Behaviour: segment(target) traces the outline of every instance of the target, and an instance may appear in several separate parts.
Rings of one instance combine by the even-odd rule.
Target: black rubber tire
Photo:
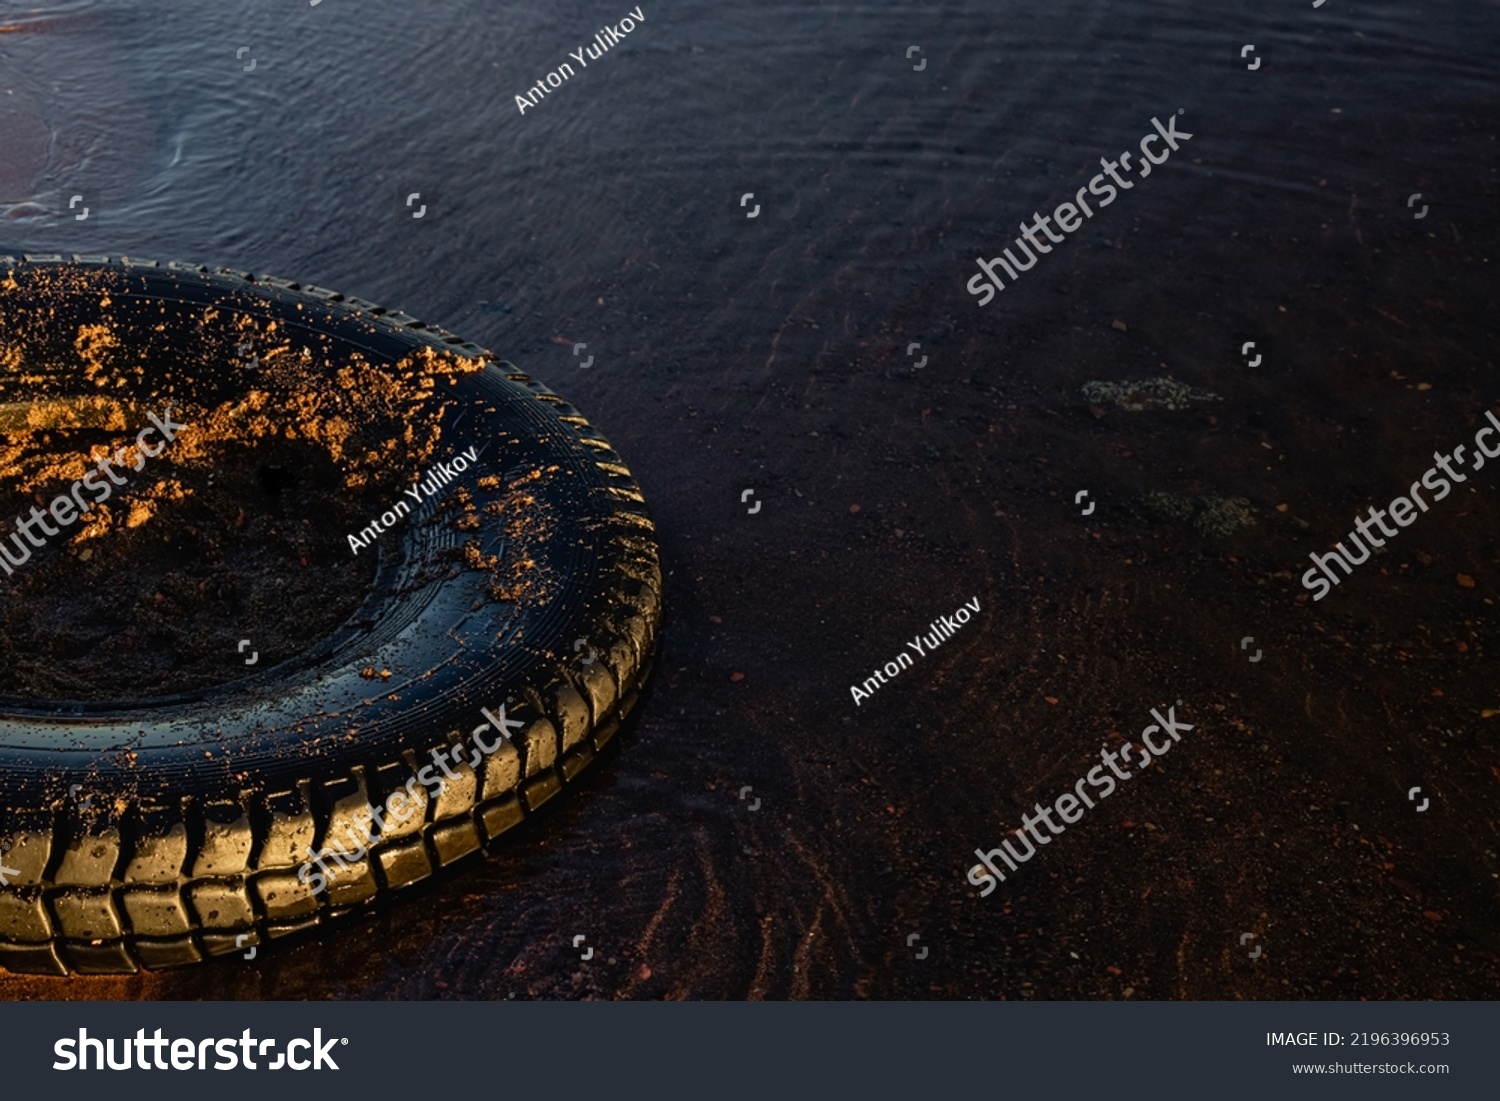
[[[559,519],[548,565],[562,578],[558,598],[540,609],[475,600],[481,576],[462,573],[439,584],[401,586],[456,537],[420,515],[380,539],[376,591],[358,615],[314,651],[215,689],[142,703],[94,704],[0,699],[0,967],[28,973],[114,973],[187,964],[308,929],[370,904],[476,851],[554,798],[614,735],[647,679],[660,621],[662,584],[654,531],[638,487],[621,459],[579,413],[549,390],[478,346],[405,315],[313,286],[194,265],[101,257],[0,256],[0,337],[25,327],[32,288],[48,287],[48,321],[65,356],[73,327],[104,319],[142,347],[142,361],[182,362],[187,348],[218,370],[215,387],[235,386],[224,370],[234,315],[278,320],[281,332],[326,356],[344,347],[379,365],[426,346],[484,362],[483,371],[461,376],[442,422],[444,441],[487,440],[523,465],[545,462],[562,473],[547,499]],[[319,894],[297,873],[328,838],[361,828],[359,810],[409,786],[437,750],[458,746],[502,704],[521,726],[488,757],[465,750],[435,799],[416,786],[421,814],[381,835]],[[59,305],[60,274],[96,289]],[[360,676],[371,665],[395,671],[389,682]],[[11,401],[21,384],[13,373],[0,382]]]

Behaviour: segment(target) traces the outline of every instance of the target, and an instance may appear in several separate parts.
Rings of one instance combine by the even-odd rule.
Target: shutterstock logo
[[[1352,576],[1355,567],[1369,560],[1374,549],[1381,548],[1430,507],[1421,490],[1429,490],[1433,502],[1441,502],[1457,484],[1467,481],[1468,476],[1454,464],[1463,464],[1468,445],[1458,445],[1450,454],[1434,451],[1434,465],[1413,482],[1405,495],[1395,497],[1385,509],[1370,507],[1367,517],[1357,516],[1352,530],[1329,551],[1322,555],[1309,553],[1313,566],[1304,573],[1301,583],[1313,596],[1314,603],[1324,598],[1345,578]],[[1485,410],[1485,416],[1489,423],[1481,426],[1474,436],[1471,471],[1483,469],[1486,459],[1500,458],[1500,442],[1494,442],[1494,452],[1484,441],[1487,436],[1500,440],[1500,420],[1492,410]],[[1343,578],[1333,569],[1335,565],[1344,572]],[[1395,526],[1387,523],[1387,515]]]
[[[1002,269],[1013,285],[1022,274],[1036,265],[1041,255],[1049,253],[1095,214],[1086,196],[1092,196],[1100,210],[1114,202],[1121,191],[1133,189],[1135,182],[1121,176],[1121,170],[1130,173],[1132,154],[1128,149],[1115,160],[1100,157],[1101,171],[1086,185],[1078,189],[1072,202],[1061,202],[1049,216],[1034,212],[1032,224],[1020,223],[1021,236],[1014,241],[1017,250],[1026,258],[1024,263],[1009,247],[991,260],[977,259],[981,274],[973,276],[967,284],[969,294],[980,297],[978,305],[986,306],[1006,284],[996,269]],[[1154,130],[1139,141],[1139,178],[1150,176],[1153,166],[1163,165],[1180,146],[1178,142],[1190,140],[1194,135],[1177,129],[1177,115],[1169,115],[1166,126],[1155,116],[1151,120]],[[1062,236],[1051,229],[1054,221]],[[1150,148],[1155,142],[1156,154]]]
[[[1142,746],[1127,741],[1118,752],[1102,746],[1100,753],[1101,764],[1095,766],[1068,791],[1058,796],[1053,804],[1036,803],[1032,814],[1022,816],[1022,827],[1011,830],[1008,837],[992,850],[975,849],[975,854],[981,862],[968,870],[967,880],[980,889],[980,897],[989,896],[1007,877],[1000,864],[1014,873],[1070,825],[1078,823],[1087,811],[1116,791],[1118,786],[1169,752],[1194,725],[1178,720],[1174,708],[1183,704],[1179,700],[1162,715],[1159,709],[1152,708],[1150,713],[1156,722],[1145,727],[1140,735]],[[1061,824],[1052,819],[1055,812]],[[1046,833],[1038,828],[1045,824]]]
[[[330,1053],[335,1044],[348,1045],[347,1038],[323,1039],[321,1028],[315,1028],[313,1039],[297,1038],[287,1043],[284,1051],[276,1052],[277,1039],[255,1039],[247,1027],[239,1038],[165,1039],[159,1027],[151,1038],[146,1037],[144,1028],[138,1030],[134,1038],[120,1038],[120,1060],[116,1060],[116,1040],[89,1037],[86,1027],[80,1027],[77,1038],[57,1039],[53,1050],[58,1059],[52,1066],[53,1070],[205,1070],[232,1070],[241,1065],[246,1069],[340,1070]],[[207,1062],[210,1051],[218,1057],[211,1069]],[[299,1052],[311,1052],[311,1058],[299,1057]],[[266,1061],[272,1053],[275,1060]]]
[[[164,421],[151,412],[146,415],[152,424],[138,433],[134,447],[123,446],[115,451],[112,460],[108,455],[92,457],[97,468],[74,481],[70,491],[55,498],[46,513],[33,505],[27,517],[18,516],[8,544],[0,540],[0,566],[8,576],[31,559],[32,548],[43,548],[47,537],[59,535],[61,531],[89,514],[94,505],[108,501],[116,486],[124,486],[128,480],[116,470],[126,470],[126,457],[134,455],[130,470],[142,471],[146,459],[158,457],[169,443],[175,442],[176,432],[191,426],[172,421],[168,405]],[[144,442],[153,431],[159,433],[163,441],[152,446]],[[95,496],[87,502],[80,494],[84,489]]]

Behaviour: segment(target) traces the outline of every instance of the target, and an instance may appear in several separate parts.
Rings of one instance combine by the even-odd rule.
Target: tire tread
[[[364,858],[317,897],[296,877],[303,860],[367,804],[381,801],[416,775],[421,757],[414,746],[392,761],[354,761],[347,775],[319,782],[310,776],[272,793],[247,784],[232,798],[132,806],[109,822],[105,811],[0,809],[0,835],[12,843],[0,856],[16,872],[0,890],[0,969],[31,974],[119,974],[189,965],[313,929],[363,909],[476,853],[531,817],[591,764],[637,702],[650,669],[661,613],[661,569],[643,494],[621,458],[580,412],[543,384],[481,347],[403,313],[329,289],[225,268],[121,256],[112,265],[170,270],[185,278],[205,276],[273,288],[323,310],[360,314],[374,325],[398,328],[438,348],[488,363],[551,408],[605,477],[614,506],[610,550],[587,639],[598,660],[584,667],[580,655],[563,654],[549,684],[519,684],[514,695],[534,712],[527,726],[487,759],[480,773],[462,762],[436,802],[416,786],[419,815],[372,841]],[[0,257],[0,265],[68,263],[61,254]],[[440,733],[423,751],[450,743],[463,732]],[[102,264],[108,257],[72,255],[71,262]]]

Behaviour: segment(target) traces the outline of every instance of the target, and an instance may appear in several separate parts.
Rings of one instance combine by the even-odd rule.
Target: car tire
[[[65,351],[70,332],[103,319],[158,361],[191,362],[184,373],[214,369],[235,337],[226,319],[277,320],[280,332],[321,352],[346,345],[375,366],[425,347],[483,365],[458,380],[442,423],[444,444],[490,447],[498,465],[556,472],[541,490],[557,525],[547,544],[556,590],[544,606],[521,607],[484,599],[483,575],[447,569],[456,536],[448,526],[419,516],[381,538],[375,588],[355,618],[309,651],[216,688],[148,701],[0,700],[0,967],[26,973],[117,973],[190,964],[321,926],[364,908],[469,856],[532,815],[578,778],[619,729],[646,684],[661,620],[662,581],[654,529],[638,486],[621,458],[579,412],[541,384],[477,345],[395,311],[317,287],[198,265],[100,257],[0,256],[0,341],[48,330]],[[346,847],[319,891],[309,858],[362,832],[369,843]],[[489,554],[498,535],[482,511],[477,538]],[[477,733],[500,719],[508,737]],[[18,380],[7,378],[6,401],[19,400]],[[388,809],[378,829],[368,809]],[[390,810],[404,791],[401,822]]]

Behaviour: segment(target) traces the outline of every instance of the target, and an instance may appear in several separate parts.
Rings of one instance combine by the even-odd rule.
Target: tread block
[[[256,917],[247,888],[241,876],[231,880],[213,880],[190,884],[188,888],[188,898],[201,927],[205,929],[239,929],[254,925]]]
[[[30,886],[42,884],[51,849],[53,836],[51,828],[32,828],[18,829],[5,838],[11,847],[0,852],[7,866],[18,871],[20,875],[6,875],[10,886]]]
[[[656,562],[660,559],[655,541],[638,533],[630,531],[621,531],[616,534],[615,539],[620,545],[631,557],[648,562]]]
[[[580,678],[583,684],[590,710],[592,724],[596,724],[610,712],[618,697],[616,681],[605,660],[601,658],[594,661],[583,670]]]
[[[617,530],[624,530],[639,534],[654,534],[655,530],[654,522],[643,511],[631,511],[624,507],[618,507],[610,518]]]
[[[508,793],[514,793],[521,780],[521,755],[516,745],[509,741],[505,741],[483,761],[480,800],[489,800]],[[491,736],[486,734],[486,744],[492,744]],[[518,733],[524,737],[528,727]]]
[[[94,886],[110,882],[121,855],[121,841],[118,829],[113,828],[101,833],[81,833],[74,837],[65,848],[54,878],[56,884],[62,886]]]
[[[618,632],[614,642],[603,657],[614,675],[618,689],[614,705],[618,706],[620,697],[634,682],[636,673],[641,663],[641,658],[633,640],[625,636],[623,632]]]
[[[550,698],[552,715],[559,720],[562,738],[561,749],[564,754],[583,741],[588,734],[589,722],[588,706],[583,697],[571,684],[559,681],[554,684],[546,695]]]
[[[379,889],[371,863],[367,854],[358,860],[346,860],[343,867],[331,860],[326,861],[329,871],[325,890],[321,894],[326,897],[330,905],[350,905],[373,898]]]
[[[185,936],[192,932],[193,922],[179,891],[174,887],[159,888],[149,887],[127,887],[121,892],[120,901],[133,933],[146,937],[163,937]]]
[[[614,607],[600,617],[605,629],[616,637],[602,657],[609,662],[609,669],[615,676],[615,684],[621,685],[621,690],[635,678],[645,643],[645,629],[639,615],[626,607]]]
[[[626,606],[621,609],[623,613],[619,626],[636,646],[636,670],[646,657],[646,651],[651,645],[651,629],[641,614],[631,607]]]
[[[165,885],[178,882],[187,859],[188,847],[187,829],[181,821],[171,822],[166,819],[171,812],[166,808],[154,808],[141,814],[143,835],[137,843],[123,878],[128,883]]]
[[[149,939],[135,939],[130,947],[144,968],[163,969],[200,962],[205,956],[189,937],[159,940]]]
[[[521,822],[524,818],[524,812],[520,800],[512,795],[481,808],[479,815],[482,827],[488,840],[492,840]]]
[[[611,483],[608,489],[609,494],[615,499],[638,505],[644,505],[644,496],[632,479],[616,477],[610,479]]]
[[[139,972],[139,966],[129,952],[123,941],[95,944],[83,944],[67,941],[61,944],[63,958],[68,965],[81,974],[114,974]]]
[[[327,781],[319,794],[319,802],[327,817],[326,835],[340,836],[353,829],[362,830],[361,837],[368,836],[373,829],[373,819],[369,812],[370,803],[362,770],[356,770],[353,775]]]
[[[528,781],[524,789],[524,797],[529,810],[534,811],[551,799],[561,790],[561,781],[556,772],[550,771],[541,774]]]
[[[318,897],[313,892],[311,883],[304,883],[299,880],[297,871],[263,873],[253,880],[254,889],[269,919],[275,921],[285,921],[315,912],[319,905]]]
[[[383,813],[369,802],[366,781],[360,769],[353,776],[332,781],[325,786],[324,798],[331,802],[318,872],[325,880],[324,886],[329,904],[350,904],[372,897],[378,890],[368,852],[380,831],[376,816]],[[306,877],[311,881],[315,875],[310,869]]]
[[[420,783],[406,787],[415,774],[404,760],[383,766],[377,770],[374,785],[380,791],[387,829],[382,834],[383,839],[398,840],[420,835],[426,819],[429,801],[426,790]]]
[[[431,835],[431,844],[437,855],[440,866],[445,866],[479,849],[482,843],[477,827],[472,819],[466,817],[435,826]]]
[[[118,940],[124,935],[119,916],[108,889],[85,890],[77,888],[68,888],[52,895],[49,900],[62,936],[79,940]]]
[[[354,834],[342,839],[349,849],[333,844],[324,848],[322,861],[309,862],[306,888],[315,904],[321,896],[336,906],[347,906],[373,897],[380,887],[375,880],[375,872],[369,860],[369,834]],[[293,876],[302,887],[302,868],[298,867]]]
[[[194,878],[207,877],[223,877],[243,874],[248,868],[254,839],[249,817],[244,807],[237,803],[222,800],[203,807],[204,837],[191,873]]]
[[[620,598],[639,613],[648,624],[658,618],[661,602],[658,590],[636,578],[632,577],[621,582],[616,589]]]
[[[559,736],[555,725],[544,716],[531,721],[516,737],[515,743],[524,749],[525,776],[529,778],[552,768],[557,761]]]
[[[477,748],[461,742],[457,732],[450,734],[448,744],[437,748],[437,756],[443,759],[447,769],[437,768],[443,780],[443,786],[432,811],[434,819],[439,820],[466,813],[472,809],[478,798],[479,780],[469,762],[470,758],[478,753]],[[487,724],[481,729],[492,730]],[[437,759],[429,756],[429,760]]]
[[[316,822],[306,799],[300,790],[290,790],[266,796],[266,807],[270,821],[267,836],[260,853],[258,863],[260,869],[299,867],[313,848],[316,838]]]
[[[430,876],[434,869],[421,838],[412,838],[385,845],[374,853],[385,883],[392,889],[415,883]]]
[[[53,935],[52,921],[43,901],[41,888],[32,887],[24,889],[0,892],[0,937],[18,941],[40,942],[49,940]]]
[[[8,944],[0,942],[0,966],[9,971],[17,973],[54,975],[59,976],[67,974],[67,968],[51,943],[30,945]]]

